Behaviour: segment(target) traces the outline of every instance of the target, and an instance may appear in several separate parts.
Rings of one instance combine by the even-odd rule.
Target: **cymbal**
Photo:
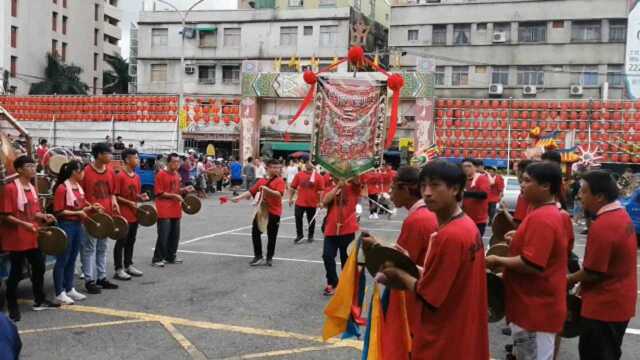
[[[112,218],[108,215],[101,213],[93,213],[85,223],[86,228],[88,233],[93,237],[99,239],[104,239],[110,236],[113,231],[114,224]]]
[[[138,219],[139,225],[147,227],[152,226],[156,224],[158,216],[156,208],[153,205],[145,204],[139,206],[136,210],[136,214]]]
[[[390,262],[394,264],[394,266],[406,272],[415,278],[419,278],[420,274],[417,267],[408,256],[393,248],[381,245],[372,248],[367,251],[365,255],[366,267],[370,274],[375,277],[385,263]],[[390,282],[388,285],[393,288],[401,288],[400,284]]]
[[[515,229],[514,225],[510,222],[506,214],[500,211],[493,219],[492,228],[492,233],[496,243],[505,242],[504,235],[508,232]]]
[[[582,302],[581,298],[570,293],[567,297],[567,318],[560,336],[566,338],[573,338],[579,336],[581,332],[582,326],[582,319],[580,315],[581,310]]]
[[[48,227],[43,227],[38,230],[38,244],[41,251],[46,255],[59,256],[63,255],[68,245],[68,239],[67,235],[64,230],[58,227],[52,226],[46,226]]]
[[[499,243],[492,245],[487,251],[486,256],[493,255],[502,257],[506,257],[509,256],[509,245],[505,243]]]
[[[197,196],[190,194],[189,194],[184,197],[182,204],[182,208],[185,213],[191,215],[197,214],[200,210],[202,205],[201,201]]]
[[[501,320],[505,317],[505,292],[503,280],[501,277],[491,272],[487,271],[487,283],[488,305],[488,313],[489,311],[488,321],[491,323],[497,322]]]
[[[109,237],[115,240],[122,240],[126,239],[128,235],[129,227],[127,220],[123,217],[118,215],[112,216],[113,224],[113,229]]]

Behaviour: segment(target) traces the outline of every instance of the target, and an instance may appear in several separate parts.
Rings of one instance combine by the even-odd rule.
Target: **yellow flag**
[[[346,331],[347,326],[351,313],[351,307],[354,294],[356,290],[357,261],[358,253],[358,246],[356,246],[349,257],[347,262],[341,273],[338,286],[334,295],[325,308],[324,312],[326,317],[323,329],[323,340],[325,341]]]
[[[380,294],[378,286],[374,284],[374,289],[371,313],[371,319],[368,351],[366,360],[381,360],[381,341],[382,309],[380,301]]]
[[[180,129],[184,129],[187,128],[188,124],[187,123],[187,112],[184,110],[180,110],[179,115],[179,125]]]

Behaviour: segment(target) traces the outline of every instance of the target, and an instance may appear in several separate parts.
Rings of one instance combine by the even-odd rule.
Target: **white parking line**
[[[182,250],[178,250],[179,253],[194,254],[208,255],[215,256],[222,256],[242,258],[249,258],[251,259],[255,256],[251,255],[237,254],[216,252],[198,251]],[[272,259],[280,261],[299,262],[304,263],[323,264],[323,261],[315,260],[299,259],[285,258],[275,257]],[[340,264],[339,260],[337,263]]]
[[[225,231],[202,236],[179,243],[182,245],[185,245],[199,241],[215,237],[232,233],[238,231],[242,230],[249,229],[253,226],[252,225],[249,225],[242,227]],[[293,216],[289,216],[291,217],[287,217],[280,219],[283,220],[287,220],[293,218]]]

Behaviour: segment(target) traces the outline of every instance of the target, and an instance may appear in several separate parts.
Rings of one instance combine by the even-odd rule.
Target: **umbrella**
[[[302,151],[298,151],[293,153],[288,156],[290,158],[303,158],[308,159],[309,157],[309,153],[307,152]]]

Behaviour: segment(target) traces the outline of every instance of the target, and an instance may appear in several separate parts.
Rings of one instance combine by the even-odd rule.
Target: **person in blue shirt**
[[[0,313],[0,360],[18,360],[19,358],[22,347],[22,343],[16,326],[6,315]]]
[[[239,161],[239,157],[236,157],[230,166],[230,179],[231,187],[234,196],[238,196],[238,189],[243,183],[242,169],[242,165]]]

